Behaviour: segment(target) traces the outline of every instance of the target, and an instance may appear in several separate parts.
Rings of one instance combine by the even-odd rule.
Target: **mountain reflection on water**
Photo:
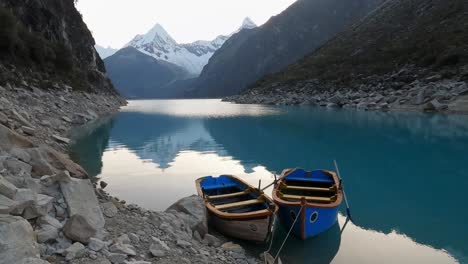
[[[359,230],[366,230],[367,238],[375,231],[394,241],[404,235],[406,243],[428,245],[437,250],[421,253],[426,263],[468,262],[468,245],[466,241],[468,214],[464,209],[464,191],[468,186],[468,118],[464,116],[429,115],[414,113],[390,113],[347,111],[302,107],[277,107],[223,103],[216,100],[178,100],[156,101],[133,101],[114,118],[77,131],[76,142],[72,148],[72,156],[92,175],[103,179],[109,183],[109,191],[117,196],[153,209],[163,209],[182,196],[195,193],[193,180],[201,176],[227,173],[240,175],[255,186],[260,178],[265,184],[272,180],[271,172],[293,167],[332,169],[333,158],[339,161],[355,220]],[[334,261],[346,251],[348,256],[355,253],[343,249],[343,241]],[[401,262],[421,260],[409,253]],[[358,261],[372,263],[369,258],[363,257]],[[344,258],[336,263],[347,263]],[[393,257],[388,263],[395,263]]]

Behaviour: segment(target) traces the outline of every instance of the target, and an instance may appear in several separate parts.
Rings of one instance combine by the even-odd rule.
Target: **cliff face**
[[[105,74],[105,67],[94,48],[95,42],[80,14],[75,8],[73,0],[0,0],[0,64],[1,68],[0,83],[8,83],[17,84],[23,81],[30,85],[48,89],[53,87],[58,88],[63,84],[70,85],[73,89],[94,92],[115,93],[113,86]]]

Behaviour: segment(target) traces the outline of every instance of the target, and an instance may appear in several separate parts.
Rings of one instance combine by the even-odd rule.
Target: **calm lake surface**
[[[194,179],[208,175],[235,174],[256,186],[260,178],[264,186],[273,180],[272,172],[292,167],[333,169],[333,158],[338,160],[355,222],[347,224],[344,229],[345,217],[340,214],[338,224],[321,236],[304,242],[290,238],[280,256],[284,263],[468,263],[468,211],[467,207],[468,179],[468,116],[409,113],[386,113],[304,107],[283,107],[248,105],[236,105],[215,100],[149,100],[145,101],[132,101],[115,117],[76,131],[75,143],[71,149],[72,155],[91,175],[110,183],[106,190],[122,199],[149,209],[163,210],[180,198],[196,193]],[[286,232],[280,228],[276,232],[276,249]]]

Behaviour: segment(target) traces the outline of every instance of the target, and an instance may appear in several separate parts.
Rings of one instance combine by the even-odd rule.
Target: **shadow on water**
[[[168,168],[180,152],[186,150],[216,153],[220,156],[228,156],[240,162],[247,173],[260,164],[270,171],[278,171],[290,167],[318,168],[333,169],[331,160],[338,159],[352,207],[353,215],[358,226],[388,234],[395,231],[406,235],[419,243],[446,250],[463,262],[467,262],[468,245],[466,241],[468,213],[464,208],[465,190],[468,186],[468,119],[464,116],[427,115],[402,113],[373,113],[353,111],[334,111],[321,109],[281,108],[280,114],[260,116],[236,116],[212,118],[206,117],[185,117],[154,113],[123,112],[112,121],[107,122],[84,136],[78,136],[77,143],[72,149],[73,156],[94,176],[100,174],[101,158],[107,143],[109,148],[121,144],[142,158],[151,160],[162,168]],[[297,256],[315,253],[309,248],[318,248],[327,243],[339,248],[340,240],[334,237],[336,227],[327,234],[304,244],[300,241],[288,244],[284,259],[290,254]],[[324,261],[319,263],[328,263],[328,251],[333,252],[331,248],[316,250]]]
[[[303,241],[291,235],[286,242],[280,253],[280,257],[283,263],[299,263],[322,264],[330,263],[335,257],[340,247],[341,239],[340,225],[337,222],[333,227],[319,236]],[[283,226],[277,225],[274,235],[274,240],[271,252],[272,256],[276,256],[277,253],[288,232]],[[257,254],[263,253],[261,251]]]

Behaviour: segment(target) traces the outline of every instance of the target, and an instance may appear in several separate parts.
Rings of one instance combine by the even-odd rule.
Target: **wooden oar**
[[[336,160],[334,160],[334,164],[336,169],[337,175],[339,177],[340,183],[340,188],[342,189],[344,200],[345,200],[346,208],[347,215],[349,219],[353,224],[354,222],[352,218],[349,205],[342,181],[342,179],[339,170],[338,165]]]
[[[265,190],[271,186],[275,184],[279,181],[283,179],[287,176],[292,172],[296,170],[297,169],[292,169],[292,170],[287,173],[286,173],[281,177],[277,179],[276,178],[276,172],[273,173],[275,177],[275,180],[270,184],[259,190],[263,192]]]

